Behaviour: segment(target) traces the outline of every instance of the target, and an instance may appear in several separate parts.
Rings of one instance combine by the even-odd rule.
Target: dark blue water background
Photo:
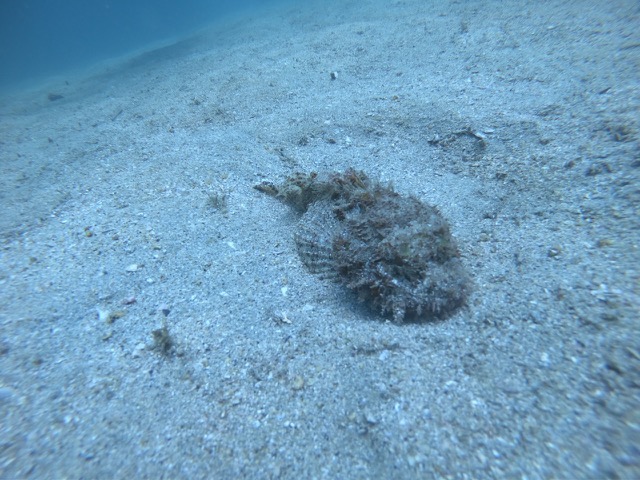
[[[0,88],[17,88],[35,83],[53,75],[61,75],[68,70],[81,68],[140,49],[153,43],[181,36],[204,26],[237,9],[245,9],[264,3],[257,0],[0,0]]]

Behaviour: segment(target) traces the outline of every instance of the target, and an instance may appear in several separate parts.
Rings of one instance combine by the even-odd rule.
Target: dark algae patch
[[[296,173],[278,185],[268,182],[259,183],[255,188],[284,202],[303,214],[294,237],[300,258],[310,272],[341,283],[358,294],[359,298],[392,317],[395,322],[401,323],[407,318],[435,318],[445,316],[464,304],[471,287],[471,281],[461,262],[458,248],[446,221],[435,207],[425,204],[415,197],[399,195],[390,187],[371,180],[364,172],[349,169],[342,173],[321,174],[313,173],[308,174]]]

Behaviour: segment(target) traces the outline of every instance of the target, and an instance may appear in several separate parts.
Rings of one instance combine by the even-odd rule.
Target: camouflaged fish
[[[407,318],[431,318],[446,315],[464,304],[472,283],[461,262],[458,248],[447,223],[435,207],[425,204],[416,198],[398,194],[392,188],[370,180],[364,172],[349,169],[342,173],[323,174],[294,174],[279,185],[268,182],[259,183],[255,188],[284,202],[302,214],[295,236],[295,241],[300,258],[310,272],[341,283],[358,294],[359,298],[381,310],[383,314],[391,314],[395,322],[401,323]]]

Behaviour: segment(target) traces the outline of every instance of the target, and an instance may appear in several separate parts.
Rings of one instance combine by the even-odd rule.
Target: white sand
[[[17,93],[0,101],[0,232],[0,478],[529,478],[630,478],[640,476],[640,290],[640,124],[640,15],[636,1],[460,2],[407,0],[334,2],[275,8],[220,24],[190,40],[114,64],[90,75],[61,79],[39,90]],[[445,321],[396,325],[363,306],[341,288],[307,273],[298,258],[292,238],[296,217],[288,208],[251,188],[262,179],[279,180],[293,171],[340,170],[352,166],[437,206],[449,220],[476,286],[468,307]],[[165,322],[174,344],[166,356],[153,348],[153,333]],[[208,204],[211,195],[227,199],[226,213]],[[65,98],[48,102],[50,91]]]

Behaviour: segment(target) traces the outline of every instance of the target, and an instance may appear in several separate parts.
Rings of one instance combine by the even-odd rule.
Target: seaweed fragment
[[[169,356],[173,350],[175,346],[175,342],[172,336],[169,331],[166,321],[164,319],[163,324],[161,328],[156,329],[151,332],[153,339],[152,350],[154,350],[165,356]]]
[[[450,313],[464,304],[471,288],[471,280],[461,262],[458,248],[446,221],[435,207],[426,204],[412,196],[401,196],[390,187],[371,180],[364,172],[349,169],[342,173],[318,174],[295,173],[279,185],[268,182],[259,183],[255,188],[286,203],[302,214],[297,230],[294,237],[300,258],[310,272],[341,283],[358,294],[359,298],[393,317],[394,322],[402,323],[406,317],[440,317]]]

